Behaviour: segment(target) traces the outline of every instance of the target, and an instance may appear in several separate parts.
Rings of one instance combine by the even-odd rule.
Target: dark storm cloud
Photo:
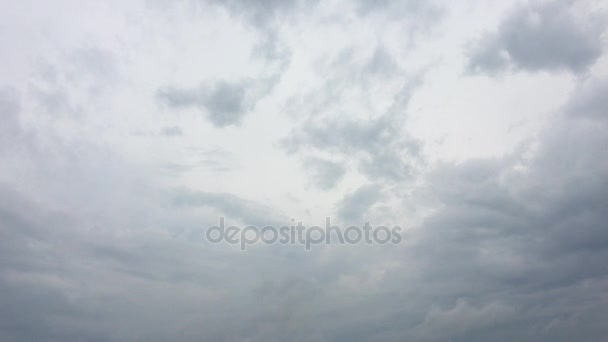
[[[603,26],[592,20],[585,20],[576,17],[573,13],[574,2],[561,0],[539,4],[524,5],[514,10],[500,25],[497,31],[483,37],[469,52],[469,71],[494,73],[503,70],[511,65],[516,68],[529,71],[552,70],[568,70],[574,72],[583,72],[598,59],[602,51],[602,42],[601,37]]]

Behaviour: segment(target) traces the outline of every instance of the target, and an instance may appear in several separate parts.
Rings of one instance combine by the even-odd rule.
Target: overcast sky
[[[330,0],[306,1],[169,0],[85,1],[0,0],[0,341],[605,341],[608,329],[608,4],[601,0],[516,1]],[[204,232],[222,216],[232,225],[290,224],[292,218],[307,225],[323,224],[328,216],[336,225],[363,224],[402,226],[403,242],[396,245],[317,246],[308,252],[299,246],[257,244],[244,252],[234,245],[208,243]]]

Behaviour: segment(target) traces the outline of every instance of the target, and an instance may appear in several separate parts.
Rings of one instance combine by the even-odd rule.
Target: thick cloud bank
[[[604,341],[608,335],[608,117],[608,58],[606,54],[605,5],[594,1],[555,1],[502,3],[402,1],[183,1],[4,3],[0,5],[0,63],[3,76],[0,85],[0,341]],[[243,252],[236,244],[209,242],[206,232],[221,219],[229,226],[325,225],[327,216],[337,228],[370,224],[401,227],[399,243],[316,244],[308,251],[298,244],[253,243]]]

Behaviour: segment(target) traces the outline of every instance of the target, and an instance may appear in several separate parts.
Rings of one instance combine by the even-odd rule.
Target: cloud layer
[[[608,228],[608,121],[605,10],[598,1],[554,1],[486,5],[473,1],[455,4],[418,1],[266,1],[252,2],[186,1],[180,2],[148,1],[78,4],[67,1],[33,6],[20,2],[0,4],[0,42],[3,77],[0,92],[0,338],[4,341],[579,341],[602,341],[608,334]],[[295,245],[252,244],[244,253],[237,246],[206,241],[206,229],[217,224],[222,216],[228,225],[324,225],[328,216],[334,225],[400,226],[403,237],[401,244],[318,245],[310,251]]]

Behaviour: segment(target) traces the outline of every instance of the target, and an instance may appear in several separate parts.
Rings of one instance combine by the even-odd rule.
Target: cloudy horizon
[[[0,1],[0,71],[0,341],[606,341],[608,331],[608,6],[601,0],[506,1],[334,0],[214,0],[52,1]],[[221,219],[234,226],[325,226],[326,219],[341,227],[366,224],[390,227],[395,243],[318,244],[308,250],[290,243],[254,243],[244,250],[235,244],[210,242],[206,232]]]

